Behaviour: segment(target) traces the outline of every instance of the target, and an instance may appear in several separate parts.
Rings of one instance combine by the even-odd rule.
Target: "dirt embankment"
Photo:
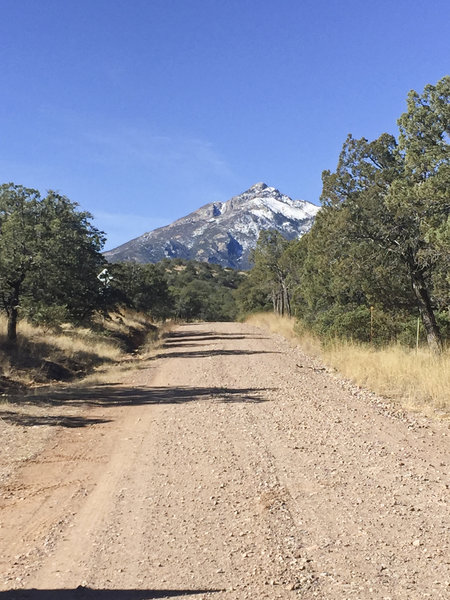
[[[449,598],[450,590],[448,484],[449,424],[396,412],[375,397],[350,386],[280,338],[248,325],[223,323],[183,326],[172,333],[160,354],[126,375],[120,384],[98,386],[70,396],[67,392],[39,399],[24,408],[0,407],[0,428],[4,442],[0,455],[0,600],[26,598],[31,600],[83,598],[118,600],[184,597],[238,600],[247,598],[396,599]]]

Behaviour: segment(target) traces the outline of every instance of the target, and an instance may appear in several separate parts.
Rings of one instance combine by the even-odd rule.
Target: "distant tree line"
[[[142,264],[126,262],[108,265],[107,269],[112,279],[105,290],[108,306],[126,306],[149,314],[156,319],[177,319],[185,321],[195,320],[214,321],[231,321],[236,319],[238,310],[234,295],[234,292],[242,280],[242,275],[232,269],[226,269],[218,265],[181,259],[166,259],[154,264]]]
[[[34,189],[9,183],[0,185],[0,308],[7,316],[7,338],[11,343],[17,339],[17,320],[21,317],[36,323],[55,326],[62,323],[92,324],[94,315],[125,307],[146,313],[155,319],[177,318],[183,320],[232,320],[236,318],[237,308],[233,293],[242,278],[237,272],[215,265],[179,260],[165,260],[155,265],[130,263],[108,264],[101,252],[106,236],[92,224],[92,215],[79,209],[78,205],[62,195],[50,190],[44,198]]]
[[[368,342],[372,334],[380,344],[392,340],[413,341],[418,314],[430,349],[437,353],[441,351],[443,338],[450,335],[450,77],[446,76],[435,85],[427,85],[421,95],[411,90],[407,100],[407,111],[398,119],[399,131],[398,140],[386,133],[374,140],[347,138],[340,154],[336,170],[323,172],[322,206],[309,233],[294,242],[286,242],[276,231],[262,232],[253,255],[254,266],[236,294],[242,312],[272,307],[277,313],[292,313],[321,335],[348,337]]]

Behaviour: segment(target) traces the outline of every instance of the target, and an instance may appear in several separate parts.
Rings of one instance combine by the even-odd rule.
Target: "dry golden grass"
[[[313,356],[322,356],[322,348],[320,340],[310,332],[304,328],[292,317],[281,317],[273,313],[264,312],[253,314],[246,318],[245,322],[265,328],[273,333],[281,335],[295,344],[301,345],[304,351]]]
[[[101,324],[104,329],[111,333],[120,333],[127,334],[131,330],[141,330],[146,329],[150,326],[151,328],[152,323],[149,318],[145,315],[129,309],[124,309],[119,312],[109,314],[106,318],[101,316],[97,317],[98,324]]]
[[[396,399],[406,408],[420,410],[424,412],[435,410],[450,412],[450,352],[447,351],[437,358],[427,348],[419,348],[418,351],[398,345],[393,345],[379,349],[343,342],[330,344],[324,352],[324,359],[345,376],[360,385],[370,389],[384,396]]]
[[[273,313],[263,312],[249,315],[245,320],[245,322],[253,325],[262,327],[274,333],[281,335],[287,339],[298,341],[298,337],[295,331],[296,320],[291,317],[281,317]]]
[[[378,348],[342,341],[322,345],[319,339],[304,329],[291,318],[281,317],[268,313],[261,313],[248,318],[247,322],[263,327],[272,332],[277,333],[298,344],[306,353],[321,357],[324,362],[355,383],[400,403],[404,408],[418,410],[425,413],[438,412],[450,414],[450,351],[448,350],[439,357],[434,356],[427,348],[419,348],[419,352],[399,345]]]
[[[130,311],[110,314],[108,318],[98,317],[97,327],[93,329],[77,327],[67,324],[61,327],[59,332],[43,327],[35,326],[24,320],[18,322],[17,341],[13,346],[6,344],[6,319],[0,316],[0,373],[3,377],[2,384],[7,388],[18,382],[27,386],[34,383],[42,383],[49,379],[70,379],[91,373],[98,369],[106,372],[108,366],[118,369],[117,364],[129,361],[131,351],[142,344],[147,352],[158,336],[158,330],[145,315]],[[53,372],[49,376],[49,369]],[[58,369],[61,374],[59,378]]]
[[[25,320],[21,320],[18,324],[17,331],[17,341],[16,346],[19,351],[32,343],[53,347],[55,351],[59,350],[63,351],[66,356],[71,357],[75,355],[79,352],[87,352],[96,354],[100,358],[116,360],[120,357],[121,350],[117,340],[112,339],[108,339],[87,328],[66,326],[62,328],[62,333],[57,333],[49,328],[42,327],[34,325]],[[2,342],[6,340],[6,319],[2,316],[0,319],[0,338]]]
[[[143,344],[139,345],[139,354],[130,358],[129,355],[123,357],[119,363],[109,364],[102,365],[95,370],[95,372],[87,376],[78,384],[80,388],[88,386],[103,384],[111,384],[122,383],[124,374],[139,368],[145,368],[147,363],[157,352],[163,341],[164,334],[169,332],[177,325],[168,320],[167,322],[159,324],[158,329],[150,331]]]

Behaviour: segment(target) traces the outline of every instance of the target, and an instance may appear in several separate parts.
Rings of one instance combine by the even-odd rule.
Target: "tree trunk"
[[[272,289],[272,293],[271,295],[272,299],[273,311],[275,314],[277,311],[277,301],[276,294],[274,289]]]
[[[277,295],[277,311],[276,311],[278,315],[282,315],[283,313],[282,295],[281,294],[279,289],[278,288]]]
[[[283,282],[283,288],[284,306],[284,310],[285,314],[290,317],[291,316],[291,312],[290,299],[289,290],[286,284],[286,283]]]
[[[440,354],[442,351],[442,343],[440,333],[432,307],[430,297],[422,274],[417,271],[411,271],[412,286],[417,302],[420,314],[425,330],[429,347],[434,354]]]
[[[281,316],[285,315],[284,314],[284,301],[283,292],[281,288],[279,286],[278,293],[278,314]]]
[[[7,338],[9,342],[15,342],[17,338],[17,326],[18,310],[16,305],[10,309],[8,313],[7,332]]]
[[[17,338],[17,326],[19,303],[21,288],[22,283],[24,279],[23,273],[11,286],[12,289],[5,306],[8,318],[7,327],[7,341],[14,343]]]

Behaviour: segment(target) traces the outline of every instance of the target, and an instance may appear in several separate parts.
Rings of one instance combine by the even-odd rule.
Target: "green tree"
[[[225,321],[235,320],[237,314],[237,305],[234,296],[234,292],[242,278],[239,273],[231,269],[224,269],[219,265],[193,261],[183,261],[179,260],[165,260],[160,263],[165,270],[171,294],[174,300],[173,314],[177,318],[188,320]]]
[[[148,314],[155,319],[164,319],[170,316],[173,308],[173,298],[169,290],[166,274],[158,265],[151,264],[125,263],[110,264],[108,268],[112,277],[109,293],[111,299],[110,306],[120,304]]]
[[[266,289],[264,285],[258,280],[252,270],[248,272],[244,275],[240,284],[235,291],[234,296],[241,316],[244,316],[253,312],[270,311],[273,307],[270,297],[270,290]]]
[[[446,76],[435,85],[427,85],[421,95],[412,90],[408,95],[407,110],[398,121],[400,129],[399,148],[404,160],[404,171],[402,179],[395,182],[391,189],[388,204],[390,210],[402,214],[411,210],[418,218],[415,229],[413,243],[402,254],[410,269],[412,284],[427,335],[429,344],[435,351],[439,351],[441,345],[439,332],[433,310],[433,303],[448,304],[449,286],[443,286],[444,297],[439,297],[433,299],[430,293],[430,279],[436,281],[445,269],[447,275],[446,279],[447,285],[450,261],[450,76]]]
[[[39,240],[35,247],[36,257],[36,267],[30,275],[27,292],[23,304],[24,308],[33,319],[40,320],[50,308],[60,308],[66,319],[75,322],[82,322],[90,318],[93,311],[102,305],[102,286],[97,276],[103,268],[106,262],[100,253],[105,239],[104,234],[91,224],[92,215],[88,212],[79,210],[78,205],[52,190],[40,201]]]
[[[288,272],[288,267],[283,258],[289,243],[277,230],[265,230],[260,233],[256,246],[251,255],[251,260],[254,265],[251,274],[251,279],[260,289],[266,291],[272,301],[273,311],[281,315],[290,315],[291,311],[290,300],[290,293],[287,280]]]
[[[104,238],[102,233],[90,224],[91,214],[77,211],[77,205],[61,195],[51,192],[42,200],[37,190],[10,183],[0,185],[0,303],[8,318],[8,340],[15,341],[17,334],[17,321],[20,309],[33,318],[39,319],[51,307],[60,309],[59,314],[69,319],[79,320],[87,317],[98,305],[100,286],[97,275],[104,261],[100,253]]]
[[[294,313],[322,335],[350,336],[360,340],[370,340],[371,305],[376,309],[378,342],[409,337],[414,317],[421,316],[430,349],[440,352],[441,342],[438,321],[445,325],[450,303],[450,176],[449,168],[450,77],[445,77],[435,85],[426,86],[423,94],[409,93],[406,113],[399,118],[400,135],[398,142],[392,135],[384,134],[370,143],[366,138],[356,139],[349,135],[343,146],[335,172],[323,171],[322,207],[310,232],[300,239],[280,247],[277,237],[265,231],[254,253],[254,267],[237,293],[239,305],[247,310],[261,304],[261,298],[270,297],[277,311],[285,289]]]
[[[401,278],[406,273],[423,322],[430,348],[437,353],[441,348],[441,338],[435,315],[436,301],[433,297],[433,273],[443,261],[447,260],[450,247],[448,241],[449,187],[450,78],[446,77],[435,86],[427,86],[421,96],[412,91],[408,98],[408,111],[398,119],[401,133],[398,146],[393,136],[384,134],[371,143],[364,139],[356,140],[348,136],[340,156],[336,172],[324,171],[322,200],[328,209],[346,215],[343,234],[352,242],[353,256],[364,248],[366,257],[372,256],[372,265],[383,266],[386,272],[398,272]]]
[[[39,221],[39,202],[40,196],[37,190],[11,184],[5,184],[0,187],[0,284],[1,306],[8,316],[7,335],[9,341],[13,341],[17,338],[16,334],[19,305],[26,278],[36,267],[36,255],[35,251],[36,241],[40,237],[37,228]]]

